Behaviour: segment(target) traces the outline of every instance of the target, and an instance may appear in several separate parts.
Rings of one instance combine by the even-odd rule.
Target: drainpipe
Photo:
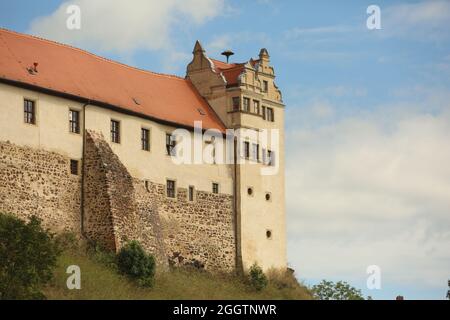
[[[86,107],[90,104],[90,100],[87,100],[87,101],[83,106],[82,137],[82,159],[81,182],[81,191],[80,208],[81,216],[80,214],[81,224],[81,234],[84,238],[88,239],[88,238],[85,232],[84,225],[85,207],[84,209],[85,199],[85,192],[84,188],[85,174],[85,156],[86,148],[85,144],[86,140]]]
[[[237,137],[234,137],[234,145],[233,166],[234,174],[233,189],[234,201],[233,201],[235,224],[235,251],[236,260],[235,262],[236,266],[236,270],[239,274],[243,272],[242,256],[241,245],[241,221],[239,205],[238,198],[241,195],[238,195],[238,175],[237,160],[238,142]]]

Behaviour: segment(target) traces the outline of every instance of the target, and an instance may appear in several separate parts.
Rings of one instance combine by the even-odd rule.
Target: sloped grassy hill
[[[153,288],[141,288],[124,276],[118,274],[110,262],[111,258],[101,253],[88,252],[82,248],[68,250],[60,257],[54,278],[51,283],[44,291],[48,299],[177,299],[291,299],[311,299],[310,293],[303,285],[299,285],[291,275],[272,273],[270,278],[272,279],[266,288],[259,292],[252,288],[244,277],[235,275],[214,275],[191,268],[171,270],[167,272],[157,273]],[[65,269],[70,265],[78,265],[81,270],[81,290],[69,290],[66,286],[66,281],[69,275]]]

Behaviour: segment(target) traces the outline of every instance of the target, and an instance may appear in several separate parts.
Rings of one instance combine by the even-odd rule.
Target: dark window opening
[[[272,166],[274,166],[275,160],[275,155],[273,151],[269,150],[267,152],[267,165]]]
[[[69,110],[69,120],[70,132],[73,133],[79,134],[80,132],[80,112],[75,110]]]
[[[253,143],[252,146],[252,156],[253,160],[259,161],[259,144]]]
[[[189,186],[188,197],[189,201],[194,201],[194,188],[193,186]]]
[[[248,159],[250,156],[250,143],[248,141],[244,141],[244,157]]]
[[[111,120],[111,141],[114,143],[120,143],[120,122],[115,120]]]
[[[35,109],[35,103],[34,101],[25,99],[24,102],[24,122],[30,124],[36,124]]]
[[[73,175],[78,175],[78,161],[76,160],[70,160],[70,173]]]
[[[150,149],[150,132],[148,129],[142,128],[141,129],[141,146],[142,150],[147,151],[151,150]]]
[[[175,198],[175,181],[171,180],[167,180],[167,197],[174,198]]]
[[[267,239],[271,239],[272,237],[272,231],[271,230],[267,230],[266,233],[266,235]]]
[[[248,195],[251,196],[253,195],[253,188],[249,187],[247,190]]]
[[[219,192],[219,184],[217,183],[213,183],[212,186],[212,191],[214,194],[218,194]]]
[[[271,194],[270,193],[266,193],[265,197],[266,201],[270,201],[271,197]]]
[[[266,120],[266,107],[264,106],[262,106],[262,114],[263,120]]]
[[[149,192],[150,192],[150,184],[148,180],[147,179],[144,183],[146,191]]]

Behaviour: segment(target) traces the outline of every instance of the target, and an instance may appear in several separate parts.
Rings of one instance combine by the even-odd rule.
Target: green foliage
[[[143,249],[139,242],[135,241],[131,241],[124,246],[120,251],[117,257],[117,264],[120,272],[127,275],[131,278],[137,281],[140,286],[147,287],[152,287],[155,274],[155,261],[153,256],[146,253]]]
[[[249,271],[249,277],[251,285],[258,291],[260,291],[265,288],[268,284],[268,280],[266,276],[261,269],[255,262],[251,267]]]
[[[355,288],[351,286],[347,283],[342,281],[335,282],[323,280],[318,284],[313,286],[312,290],[314,298],[321,300],[364,300],[361,290]]]
[[[0,299],[14,300],[17,299],[46,299],[41,291],[42,287],[50,281],[53,274],[53,270],[56,265],[58,256],[61,252],[60,246],[52,234],[42,228],[41,222],[38,218],[34,217],[27,223],[11,215],[4,214],[0,213]]]

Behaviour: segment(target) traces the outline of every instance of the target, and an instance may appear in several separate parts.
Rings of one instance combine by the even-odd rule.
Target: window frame
[[[243,154],[245,159],[250,159],[250,142],[248,141],[244,141],[243,144]]]
[[[36,100],[24,97],[23,102],[23,119],[25,124],[33,125],[37,125],[37,104]],[[32,109],[31,111],[27,110],[27,109],[31,104]],[[29,115],[31,115],[31,121],[29,121]]]
[[[143,151],[150,152],[151,148],[151,144],[150,142],[151,136],[150,129],[145,127],[141,127],[141,150]],[[144,136],[144,132],[146,133]],[[145,140],[144,138],[145,136]]]
[[[166,155],[171,156],[175,156],[175,153],[174,155],[173,151],[176,145],[176,141],[172,133],[167,133],[166,131]]]
[[[247,97],[243,97],[243,111],[246,112],[250,112],[250,107],[251,99]]]
[[[188,186],[188,191],[187,200],[190,202],[194,202],[195,200],[195,187],[193,185],[189,185],[191,186]]]
[[[232,111],[240,111],[241,107],[241,97],[239,96],[235,96],[237,97],[232,97]],[[239,103],[235,104],[236,100]]]
[[[75,134],[79,135],[81,132],[81,114],[80,110],[69,108],[69,132]],[[75,120],[73,119],[73,115],[75,114],[77,115],[77,119]]]
[[[212,182],[212,193],[215,194],[219,194],[220,192],[220,184],[217,182]]]
[[[275,113],[273,108],[271,107],[267,107],[267,115],[266,117],[267,121],[271,122],[275,122]]]
[[[264,93],[268,93],[268,86],[269,88],[268,82],[267,80],[263,80],[263,88],[262,92]]]
[[[259,115],[260,113],[260,105],[261,105],[259,100],[253,100],[253,107],[254,113]]]
[[[75,176],[79,176],[79,160],[74,159],[70,159],[69,166],[69,171],[71,175]],[[75,174],[74,171],[74,167],[75,169]]]
[[[121,142],[121,123],[119,120],[111,119],[110,122],[110,139],[112,143],[120,144]],[[118,124],[116,126],[112,125],[114,124]]]
[[[262,108],[262,116],[263,120],[266,120],[266,111],[267,107],[263,105]]]
[[[177,195],[176,188],[176,180],[172,179],[166,179],[166,197],[170,199],[176,199]],[[169,185],[172,185],[173,183],[173,188],[169,188]]]

